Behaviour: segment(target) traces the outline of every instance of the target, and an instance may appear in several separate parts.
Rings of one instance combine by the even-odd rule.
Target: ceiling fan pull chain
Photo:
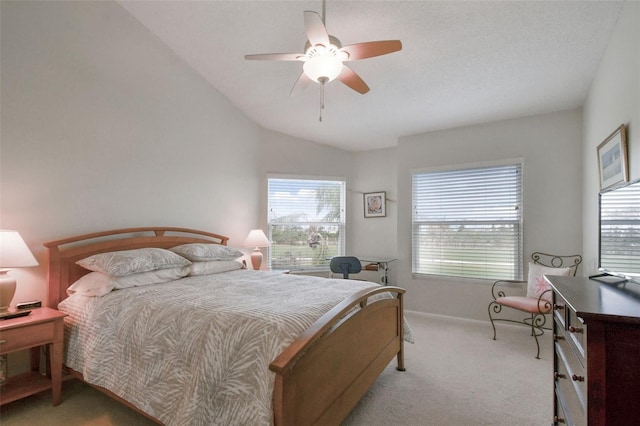
[[[324,93],[325,81],[322,81],[321,79],[320,84],[321,82],[320,101],[320,112],[319,121],[322,122],[322,112],[324,108]]]

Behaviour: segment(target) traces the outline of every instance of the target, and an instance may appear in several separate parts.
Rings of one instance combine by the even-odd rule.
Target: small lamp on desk
[[[11,230],[0,230],[0,312],[7,311],[15,294],[16,286],[16,279],[8,274],[8,268],[37,266],[38,262],[33,255],[18,232]]]
[[[261,266],[263,255],[260,248],[270,246],[270,243],[265,234],[261,229],[255,229],[250,231],[243,245],[246,247],[254,247],[252,252],[251,257],[252,266],[254,270],[259,270]]]

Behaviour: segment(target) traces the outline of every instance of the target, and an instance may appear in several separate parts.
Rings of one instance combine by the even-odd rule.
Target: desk
[[[360,256],[356,256],[363,264],[363,271],[366,270],[366,264],[376,264],[378,269],[383,271],[383,275],[382,282],[384,285],[388,285],[388,277],[389,263],[390,263],[396,260],[395,258],[375,256],[365,255]]]

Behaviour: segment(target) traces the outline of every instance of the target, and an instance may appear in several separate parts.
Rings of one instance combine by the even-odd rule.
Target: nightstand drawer
[[[55,326],[54,322],[49,321],[44,323],[30,325],[25,327],[14,328],[0,332],[0,353],[6,353],[20,350],[53,342]]]

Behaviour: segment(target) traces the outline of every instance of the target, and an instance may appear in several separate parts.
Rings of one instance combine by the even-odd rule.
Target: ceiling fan
[[[343,47],[337,37],[328,34],[325,24],[325,1],[323,0],[322,7],[322,18],[316,11],[304,11],[304,21],[305,29],[308,40],[305,44],[304,53],[278,53],[245,55],[245,59],[250,60],[299,61],[304,62],[303,71],[291,90],[291,95],[298,93],[305,88],[313,81],[323,86],[332,80],[337,79],[350,88],[362,94],[367,93],[370,89],[360,76],[343,63],[387,54],[401,50],[402,45],[400,40],[388,40],[367,42],[354,44]],[[321,99],[321,108],[323,108],[323,103]]]

